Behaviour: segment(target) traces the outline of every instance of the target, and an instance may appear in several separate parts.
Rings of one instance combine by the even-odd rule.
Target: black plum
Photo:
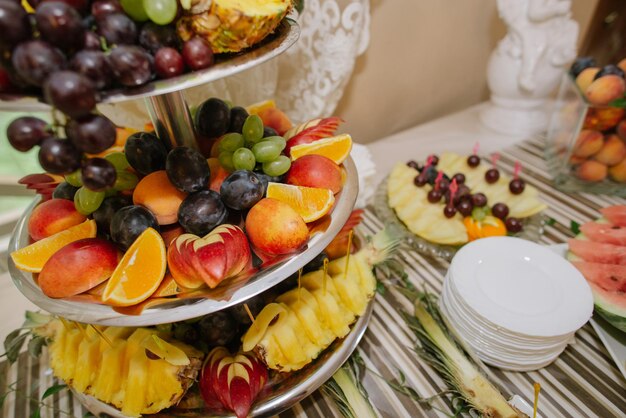
[[[282,182],[283,177],[280,177],[270,176],[262,172],[255,172],[256,177],[260,180],[263,185],[263,192],[264,194],[267,189],[268,183],[271,182],[279,183]]]
[[[227,131],[230,132],[242,133],[244,123],[246,119],[249,115],[245,108],[239,106],[235,106],[230,109],[230,123]]]
[[[619,67],[615,65],[611,64],[610,64],[603,67],[598,71],[594,77],[594,81],[595,80],[606,75],[617,75],[623,78],[625,78],[626,76],[623,70]]]
[[[104,232],[108,235],[110,231],[111,220],[118,211],[123,208],[132,205],[132,202],[130,198],[126,196],[117,195],[105,198],[99,208],[92,214],[93,218],[96,222],[98,231]]]
[[[90,158],[84,162],[81,171],[81,179],[84,186],[93,191],[103,191],[113,186],[117,178],[117,173],[112,163],[103,158]]]
[[[11,145],[16,149],[20,151],[25,152],[40,144],[46,138],[52,136],[51,132],[48,128],[48,123],[41,119],[29,116],[20,117],[12,121],[7,128],[7,137]]]
[[[53,198],[57,198],[69,200],[74,201],[74,196],[78,188],[73,186],[66,182],[62,182],[57,185],[52,195]]]
[[[590,67],[594,67],[596,64],[595,59],[591,57],[577,57],[573,63],[570,68],[570,74],[575,78],[585,69]]]
[[[66,134],[69,140],[81,151],[92,154],[97,154],[109,148],[115,143],[116,137],[116,127],[109,119],[101,115],[92,114],[78,120],[70,120],[66,126]]]
[[[223,101],[217,98],[210,98],[201,104],[196,113],[195,122],[198,133],[206,137],[211,138],[222,136],[228,131],[230,124],[230,110],[227,104]]]
[[[238,336],[239,328],[237,321],[226,311],[219,311],[206,316],[201,319],[198,324],[202,338],[209,346],[225,346],[231,343]]]
[[[218,193],[211,190],[204,190],[188,195],[179,207],[178,216],[179,224],[188,232],[200,236],[204,236],[217,226],[225,222],[228,216],[228,212]]]
[[[19,44],[13,51],[11,59],[13,67],[21,80],[31,85],[41,87],[51,73],[64,69],[66,65],[65,57],[61,51],[49,43],[42,40],[31,40]]]
[[[255,173],[245,170],[237,170],[229,175],[223,182],[220,189],[221,198],[227,207],[237,210],[244,210],[249,209],[262,199],[264,195],[266,186],[264,186]]]
[[[41,166],[44,170],[52,174],[61,174],[59,175],[69,174],[77,170],[81,164],[82,154],[67,140],[54,137],[48,137],[42,142],[38,155],[38,159]]]
[[[276,130],[268,126],[264,126],[263,133],[263,138],[265,138],[273,136],[280,136]]]
[[[170,151],[167,157],[165,166],[168,178],[173,185],[178,189],[184,192],[191,193],[206,189],[210,179],[210,169],[207,161],[201,153],[193,149],[186,147],[177,147]]]
[[[149,132],[138,132],[129,136],[125,145],[125,155],[131,167],[141,174],[146,175],[156,171],[165,169],[167,154],[167,150],[157,136]]]
[[[112,240],[125,250],[137,239],[140,234],[148,228],[152,228],[159,231],[159,226],[155,217],[149,210],[141,206],[135,205],[124,207],[118,210],[113,216],[110,223],[110,235]]]

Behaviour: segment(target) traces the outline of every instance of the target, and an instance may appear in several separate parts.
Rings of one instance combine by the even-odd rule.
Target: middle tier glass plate
[[[179,297],[145,309],[140,315],[130,315],[116,311],[110,306],[84,302],[50,298],[44,295],[30,273],[18,270],[9,256],[9,271],[16,287],[32,302],[47,312],[78,322],[114,326],[146,326],[181,321],[212,313],[243,302],[278,284],[296,272],[323,251],[344,225],[352,212],[358,193],[358,174],[352,158],[348,158],[343,164],[346,174],[346,179],[343,189],[336,197],[335,206],[329,216],[329,222],[325,224],[323,230],[312,235],[307,245],[301,252],[273,261],[250,276],[233,278],[226,280],[214,289]],[[33,208],[37,202],[33,203],[17,223],[8,247],[9,254],[29,244],[28,221]]]

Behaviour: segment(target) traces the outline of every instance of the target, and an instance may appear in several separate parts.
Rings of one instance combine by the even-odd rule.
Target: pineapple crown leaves
[[[402,245],[402,236],[398,231],[398,230],[390,226],[387,226],[373,236],[367,236],[368,245],[364,247],[367,261],[370,266],[375,266],[388,260]]]
[[[13,331],[7,335],[4,341],[4,347],[5,353],[0,356],[6,356],[10,364],[14,363],[17,359],[21,351],[24,344],[29,337],[31,338],[27,346],[28,351],[34,358],[40,355],[42,348],[46,343],[46,335],[39,334],[38,331],[52,320],[51,316],[43,314],[37,312],[27,311],[25,315],[25,321],[21,327]]]

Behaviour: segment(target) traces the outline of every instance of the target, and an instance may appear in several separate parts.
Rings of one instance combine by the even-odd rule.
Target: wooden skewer
[[[353,236],[353,230],[350,230],[348,236],[348,241],[346,254],[346,258],[344,275],[344,279],[347,277],[349,265],[349,261],[351,253],[352,242]]]
[[[323,262],[323,292],[324,296],[326,294],[327,282],[327,274],[328,264],[328,260],[326,257]]]
[[[535,382],[534,385],[534,401],[533,414],[533,418],[536,418],[537,414],[539,393],[541,388],[540,383]]]
[[[247,303],[244,303],[244,308],[250,319],[253,324],[255,321],[255,319]]]
[[[300,302],[301,285],[301,281],[303,269],[301,267],[298,271],[298,279],[297,287],[298,291],[297,292],[298,298],[298,302]]]
[[[84,328],[83,328],[82,324],[76,321],[73,321],[73,323],[79,330],[83,336],[83,338],[87,339],[87,335]]]
[[[90,325],[99,336],[102,339],[111,347],[113,347],[113,345],[112,343],[104,333],[97,327],[91,324]]]
[[[59,317],[59,319],[67,331],[70,331],[71,329],[70,325],[67,321],[67,320],[62,317]]]

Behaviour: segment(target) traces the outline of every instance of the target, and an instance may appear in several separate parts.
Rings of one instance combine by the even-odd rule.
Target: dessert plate
[[[44,295],[31,274],[18,269],[9,257],[9,271],[16,287],[31,301],[45,311],[79,322],[112,326],[146,326],[180,321],[212,313],[243,302],[278,284],[296,272],[323,251],[344,225],[352,212],[358,192],[358,176],[353,160],[349,158],[343,162],[346,173],[346,179],[343,189],[336,197],[336,202],[325,230],[312,235],[305,249],[298,253],[275,260],[251,275],[226,280],[215,289],[194,293],[167,301],[162,304],[147,308],[139,315],[129,315],[116,311],[110,306],[71,300],[53,299]],[[11,238],[8,249],[9,253],[29,244],[27,223],[35,201],[31,206],[19,220]]]

